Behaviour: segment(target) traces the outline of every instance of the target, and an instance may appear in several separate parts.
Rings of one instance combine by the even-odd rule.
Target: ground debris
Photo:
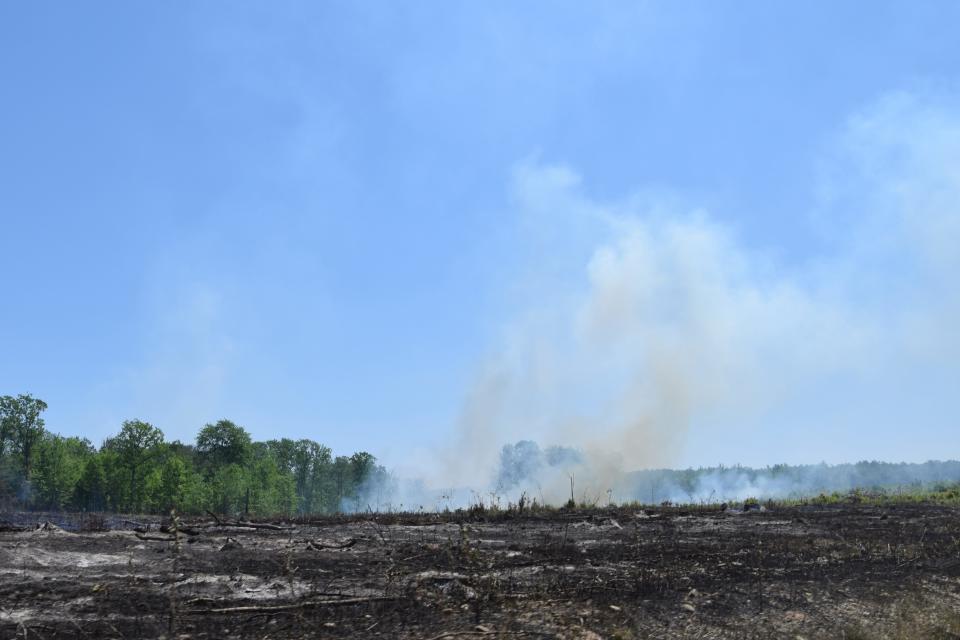
[[[219,549],[221,552],[242,549],[243,545],[235,539],[229,536],[226,541]]]
[[[306,542],[307,546],[312,549],[317,551],[328,550],[342,550],[350,548],[357,544],[360,540],[357,538],[350,538],[350,539],[342,543],[329,544],[308,539]]]
[[[61,527],[49,521],[45,521],[37,524],[34,531],[38,533],[52,533],[59,534],[70,533]]]
[[[861,504],[769,509],[744,515],[731,510],[666,507],[644,511],[615,508],[515,516],[501,519],[383,514],[297,521],[295,525],[206,518],[164,529],[159,518],[139,517],[129,522],[147,525],[149,533],[135,533],[117,517],[112,530],[62,534],[58,526],[0,532],[0,637],[33,636],[55,638],[170,638],[171,616],[178,637],[206,640],[217,638],[443,638],[498,637],[587,638],[705,637],[721,638],[960,637],[960,560],[960,510],[923,504],[879,506]],[[10,523],[27,519],[12,514]]]

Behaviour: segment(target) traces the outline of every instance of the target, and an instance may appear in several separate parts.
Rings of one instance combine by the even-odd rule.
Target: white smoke
[[[520,440],[574,446],[586,454],[581,464],[547,468],[530,483],[552,503],[569,497],[568,477],[573,474],[585,498],[617,486],[624,470],[670,466],[680,460],[691,425],[729,425],[748,418],[760,420],[814,404],[826,384],[851,388],[850,403],[859,403],[894,386],[903,373],[921,371],[919,383],[950,407],[957,403],[937,390],[941,374],[957,379],[960,336],[955,330],[960,312],[960,117],[956,111],[928,106],[898,93],[850,120],[833,156],[824,165],[820,204],[813,218],[826,238],[821,250],[801,263],[780,264],[762,249],[750,247],[708,211],[679,205],[676,199],[645,195],[608,203],[589,198],[571,168],[526,163],[515,171],[515,201],[534,236],[543,267],[525,286],[525,309],[505,331],[502,346],[488,359],[468,397],[455,444],[441,473],[444,485],[483,486],[489,483],[503,444]],[[870,437],[869,423],[851,427]],[[847,459],[865,457],[852,449]]]

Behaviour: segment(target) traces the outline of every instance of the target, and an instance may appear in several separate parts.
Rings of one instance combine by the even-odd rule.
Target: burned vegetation
[[[844,503],[740,509],[719,507],[515,511],[372,515],[257,521],[217,518],[62,517],[8,514],[0,531],[0,638],[303,638],[307,637],[464,638],[830,637],[960,638],[960,510],[953,506],[917,503],[875,505]]]

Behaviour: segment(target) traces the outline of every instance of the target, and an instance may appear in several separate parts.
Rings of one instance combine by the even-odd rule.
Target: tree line
[[[201,427],[193,444],[166,440],[160,428],[140,420],[124,420],[118,433],[96,447],[87,438],[62,436],[46,430],[42,415],[48,404],[25,393],[16,396],[0,396],[0,508],[145,513],[167,513],[171,508],[183,513],[214,512],[253,515],[330,513],[365,509],[369,494],[388,483],[389,475],[372,454],[361,451],[348,456],[334,456],[330,448],[309,439],[253,441],[246,429],[226,419]]]
[[[583,489],[571,499],[596,504],[603,500],[615,499],[621,502],[639,502],[655,504],[665,501],[678,503],[735,500],[749,498],[800,498],[858,489],[878,491],[936,489],[960,482],[960,460],[929,461],[922,463],[898,463],[871,461],[830,465],[825,463],[801,465],[776,464],[762,468],[753,468],[739,465],[677,469],[648,469],[619,473],[590,468],[590,461],[577,449],[560,446],[542,448],[535,441],[523,440],[503,446],[493,484],[497,490],[513,496],[524,490],[535,496],[539,491],[541,482],[574,476],[584,480],[580,485]],[[599,475],[607,484],[602,485],[590,481]]]

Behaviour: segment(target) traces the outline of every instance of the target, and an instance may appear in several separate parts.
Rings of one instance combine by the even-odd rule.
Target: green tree
[[[300,514],[326,510],[325,498],[328,493],[332,462],[332,453],[330,448],[308,439],[293,440],[284,438],[280,440],[271,440],[266,443],[280,468],[291,475],[295,484],[295,491],[297,502],[297,510]]]
[[[178,440],[167,443],[167,447],[169,454],[179,457],[189,467],[193,467],[195,464],[195,456],[194,445],[190,444],[185,444]]]
[[[375,456],[365,451],[359,451],[350,457],[351,488],[350,495],[354,502],[354,508],[359,511],[361,499],[369,498],[377,483],[385,482],[385,470],[377,466]]]
[[[75,485],[71,502],[74,508],[86,511],[103,511],[108,509],[108,496],[109,490],[106,473],[104,466],[104,458],[108,456],[109,452],[99,452],[89,457],[84,463],[79,477]]]
[[[345,456],[337,456],[334,460],[331,469],[331,473],[334,491],[332,493],[328,511],[339,512],[343,509],[344,499],[352,495],[352,485],[353,475],[351,472],[351,461],[349,457]]]
[[[252,441],[246,430],[230,421],[224,419],[212,424],[208,424],[202,428],[197,437],[197,443],[194,451],[198,461],[208,474],[214,474],[219,468],[229,465],[242,465],[249,461],[251,450]]]
[[[350,458],[350,463],[354,486],[362,484],[370,474],[376,465],[376,458],[371,454],[365,451],[361,451],[353,454]]]
[[[332,452],[330,448],[309,440],[299,440],[297,450],[295,476],[298,488],[298,495],[301,502],[301,512],[305,513],[310,512],[323,511],[325,497],[331,492],[329,487],[332,464]]]
[[[8,396],[0,396],[0,455],[7,446],[19,457],[20,465],[24,477],[28,482],[31,477],[36,445],[44,435],[44,422],[40,415],[47,407],[46,403],[27,394],[21,394],[16,397]]]
[[[88,440],[75,437],[66,438],[58,435],[47,435],[36,445],[36,456],[34,489],[36,502],[46,508],[61,509],[69,502],[73,495],[74,489],[83,473],[86,460],[94,454],[93,447]]]
[[[7,511],[17,509],[16,505],[22,482],[22,478],[15,460],[9,455],[0,456],[0,511]]]
[[[149,423],[138,420],[128,420],[123,423],[120,433],[105,442],[104,448],[117,454],[117,464],[125,471],[129,484],[129,489],[124,504],[128,510],[139,511],[142,505],[145,493],[142,480],[164,452],[163,432]]]
[[[156,512],[167,513],[171,508],[183,511],[186,498],[193,482],[195,473],[180,456],[170,455],[158,466],[153,469],[146,480],[147,501],[151,509]]]
[[[268,447],[257,447],[252,461],[245,470],[246,493],[244,497],[243,511],[261,515],[288,514],[296,508],[297,500],[294,478],[290,472],[282,469],[278,464],[277,460]]]
[[[229,464],[215,468],[207,480],[209,491],[209,507],[221,513],[230,514],[240,514],[244,509],[244,504],[247,493],[247,484],[243,468],[235,464]]]

